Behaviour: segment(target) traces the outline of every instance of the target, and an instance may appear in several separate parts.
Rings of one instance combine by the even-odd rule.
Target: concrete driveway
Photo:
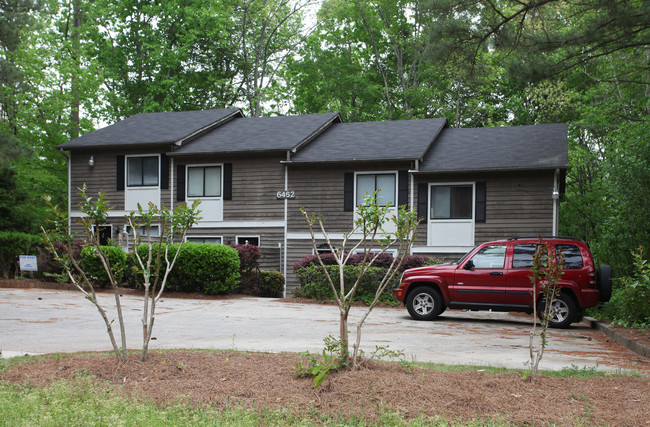
[[[324,337],[338,334],[338,309],[332,305],[300,304],[274,299],[243,297],[216,299],[162,298],[158,305],[151,349],[186,348],[227,349],[275,352],[322,351]],[[408,360],[453,364],[467,364],[522,368],[529,359],[528,344],[531,321],[528,317],[511,315],[504,313],[447,311],[435,322],[419,322],[412,320],[404,308],[377,308],[370,314],[362,333],[362,347],[366,352],[374,350],[376,345],[404,351]],[[5,356],[28,353],[45,353],[111,350],[110,343],[103,323],[94,306],[78,292],[35,289],[0,289],[0,349]],[[632,368],[639,369],[639,356],[612,342],[582,323],[567,330],[550,330],[549,345],[541,363],[540,368],[556,370],[572,366],[612,370]],[[127,347],[135,349],[141,348],[141,327],[142,297],[126,294],[121,298],[127,326]],[[115,319],[115,302],[112,293],[101,293],[98,298],[109,311],[109,318]],[[355,324],[362,313],[362,308],[353,308],[350,317],[350,340],[354,339]]]

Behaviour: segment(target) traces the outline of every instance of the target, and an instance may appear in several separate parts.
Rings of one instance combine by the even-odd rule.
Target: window
[[[188,181],[187,186],[187,197],[221,197],[221,166],[203,166],[201,167],[187,167],[187,177]]]
[[[159,182],[159,156],[149,156],[147,157],[127,157],[127,186],[131,187],[158,186]]]
[[[528,269],[532,268],[532,261],[537,249],[538,244],[519,244],[514,246],[513,253],[513,268],[517,268]]]
[[[223,243],[222,242],[222,238],[220,237],[187,237],[186,242],[197,243],[219,244]]]
[[[506,245],[491,245],[483,248],[471,258],[475,269],[500,269],[504,268],[506,248]]]
[[[579,269],[583,268],[583,261],[581,253],[579,248],[577,245],[565,244],[555,245],[555,250],[563,254],[564,254],[564,269]]]
[[[158,225],[151,225],[149,229],[151,234],[151,237],[159,237],[160,235],[160,226]],[[147,237],[148,233],[146,227],[138,227],[137,230],[137,235],[141,237]],[[125,232],[131,237],[133,233],[131,226],[127,225],[125,225]]]
[[[238,245],[249,245],[260,246],[260,240],[259,236],[236,236],[236,241]]]
[[[473,185],[436,185],[431,187],[431,219],[471,219],[473,205],[472,201]]]
[[[389,202],[392,206],[396,206],[396,174],[392,173],[388,173],[386,174],[358,174],[356,178],[356,206],[364,205],[364,199],[367,195],[371,195],[377,190],[376,201],[381,206],[386,206]]]

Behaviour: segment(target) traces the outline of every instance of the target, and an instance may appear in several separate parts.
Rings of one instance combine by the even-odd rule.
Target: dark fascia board
[[[175,147],[181,147],[186,144],[197,138],[222,125],[236,118],[244,118],[243,112],[239,109],[217,121],[210,124],[177,141],[173,142]]]
[[[334,116],[327,122],[291,149],[290,152],[294,154],[301,149],[307,145],[319,136],[324,131],[329,128],[335,122],[339,123],[343,123],[339,113],[337,112],[335,116]]]
[[[165,154],[171,157],[180,158],[186,157],[207,156],[234,156],[252,154],[267,154],[278,153],[282,154],[286,153],[287,149],[271,149],[267,150],[249,150],[231,151],[223,152],[223,151],[212,153],[208,152],[194,153],[196,152],[181,153],[174,151]]]
[[[426,155],[431,149],[435,143],[443,129],[448,128],[449,128],[449,124],[447,119],[445,117],[445,122],[443,126],[439,128],[435,135],[433,137],[426,150],[424,150],[422,154],[418,159],[413,160],[417,160],[421,162],[423,161]]]
[[[563,171],[568,170],[568,164],[563,166],[551,166],[529,167],[487,168],[443,170],[418,170],[408,171],[416,175],[427,175],[450,174],[458,174],[496,172],[506,172],[529,171],[544,171],[559,170]]]

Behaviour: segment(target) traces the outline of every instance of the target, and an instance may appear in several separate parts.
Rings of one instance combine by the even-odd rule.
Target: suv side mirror
[[[472,260],[469,260],[464,264],[463,269],[468,270],[470,270],[474,268],[475,266]]]

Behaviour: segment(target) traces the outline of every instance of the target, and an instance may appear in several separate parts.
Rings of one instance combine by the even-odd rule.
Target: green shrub
[[[263,297],[280,298],[284,297],[284,291],[285,279],[282,273],[275,271],[267,271],[263,270],[260,271],[259,284],[259,296]]]
[[[104,287],[110,286],[111,284],[105,269],[97,253],[97,249],[93,246],[84,246],[81,251],[81,259],[80,266],[88,278],[95,284]],[[108,257],[110,264],[112,273],[118,285],[122,285],[124,279],[127,266],[126,260],[127,256],[125,252],[120,247],[112,246],[102,246],[101,249]]]
[[[239,256],[237,250],[223,245],[195,243],[183,243],[178,258],[169,278],[168,289],[173,290],[192,292],[204,292],[208,294],[222,294],[232,292],[237,286],[239,278]],[[174,253],[178,244],[170,245],[170,254]]]
[[[299,288],[294,290],[293,295],[299,297],[316,299],[319,301],[330,301],[334,300],[334,295],[323,272],[322,267],[317,265],[311,265],[299,269],[295,272],[304,285]],[[363,276],[354,299],[356,301],[361,301],[368,305],[373,301],[377,288],[385,274],[386,269],[377,267],[370,267]],[[360,269],[358,266],[346,265],[344,268],[344,277],[345,291],[348,292],[354,284],[358,277]],[[380,302],[390,305],[398,305],[399,303],[392,295],[392,289],[397,286],[399,279],[399,275],[396,275],[383,293],[380,298]],[[338,290],[339,278],[339,266],[326,266],[329,274]]]
[[[592,314],[602,320],[612,321],[628,327],[646,328],[650,327],[650,263],[644,258],[642,247],[637,252],[633,253],[633,259],[634,275],[630,277],[624,277],[615,281],[616,286],[614,287],[610,301],[601,305],[597,309],[592,310]]]
[[[6,231],[0,231],[0,272],[1,276],[7,278],[16,273],[14,266],[15,266],[16,258],[20,255],[38,255],[38,248],[42,241],[42,236],[29,234],[20,232]]]

